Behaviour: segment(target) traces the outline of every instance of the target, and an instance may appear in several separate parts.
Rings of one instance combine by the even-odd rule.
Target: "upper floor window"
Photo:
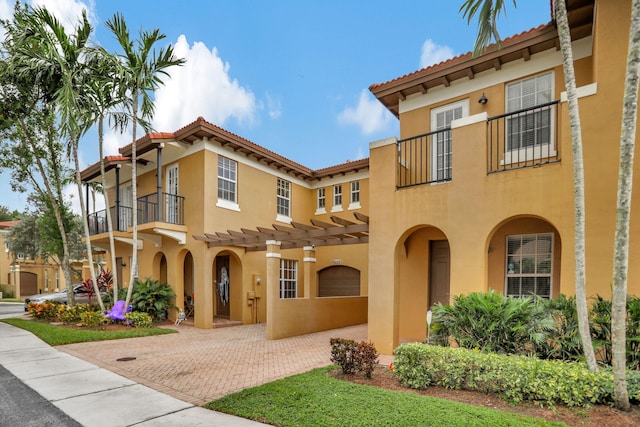
[[[297,260],[285,259],[280,259],[280,298],[297,298],[297,274],[298,264]]]
[[[222,156],[218,156],[218,201],[216,206],[234,210],[239,210],[239,207],[237,203],[237,162]]]
[[[342,211],[342,186],[341,184],[337,184],[333,186],[333,203],[332,212],[338,211]]]
[[[349,209],[355,209],[360,208],[360,182],[358,181],[352,181],[350,184],[350,202]]]
[[[553,73],[549,72],[508,84],[506,88],[506,113],[516,113],[506,117],[506,151],[512,152],[519,150],[535,150],[536,156],[544,156],[556,153],[549,153],[553,126],[552,120],[554,105],[549,105],[538,108],[534,107],[546,104],[552,101],[553,93]],[[532,158],[534,155],[520,155],[516,158],[512,153],[513,161],[524,158]],[[546,148],[541,151],[541,147]]]
[[[527,296],[539,296],[547,299],[551,298],[552,272],[553,248],[553,235],[549,233],[538,234],[516,235],[507,236],[506,270],[506,296],[522,297]]]
[[[290,182],[280,178],[278,178],[277,183],[277,216],[283,219],[287,219],[291,217],[290,212],[290,200],[291,184]]]
[[[325,213],[326,211],[326,192],[325,188],[321,188],[317,189],[317,205],[316,214]]]
[[[451,127],[452,121],[468,116],[469,112],[469,102],[466,98],[465,100],[459,101],[436,108],[431,111],[431,124],[432,138],[430,152],[431,150],[431,170],[430,177],[432,182],[450,181],[452,177],[452,138]]]

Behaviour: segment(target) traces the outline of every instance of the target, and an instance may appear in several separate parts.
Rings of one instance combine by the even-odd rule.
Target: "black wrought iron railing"
[[[163,222],[180,225],[184,225],[184,197],[166,193],[161,193],[161,202],[158,204],[158,193],[153,193],[148,195],[138,198],[137,204],[138,224],[143,224],[153,222]],[[111,208],[111,217],[116,231],[126,231],[133,223],[133,208],[125,206],[120,206],[117,212],[115,206]],[[88,222],[90,234],[94,235],[108,232],[108,228],[106,214],[106,210],[101,210],[88,215]]]
[[[436,131],[397,141],[398,159],[397,188],[401,188],[424,184],[452,181],[452,135],[450,127]]]
[[[487,123],[487,172],[491,173],[527,167],[537,166],[560,161],[558,146],[558,100],[528,108],[488,118]]]

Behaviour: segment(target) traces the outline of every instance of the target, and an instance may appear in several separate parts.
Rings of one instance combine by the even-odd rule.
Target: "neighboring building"
[[[545,298],[574,293],[574,212],[572,151],[561,55],[555,23],[551,22],[503,41],[500,51],[492,47],[476,58],[466,54],[381,84],[371,85],[370,90],[400,121],[400,140],[391,139],[371,143],[370,147],[369,337],[382,353],[389,354],[403,341],[425,340],[426,332],[425,312],[436,302],[448,303],[454,295],[493,290],[512,296],[538,295]],[[586,271],[588,296],[611,297],[611,290],[621,114],[630,17],[630,1],[611,2],[579,0],[568,2],[583,137],[586,202]],[[631,239],[628,289],[631,294],[640,295],[640,239]],[[634,207],[630,236],[640,235],[639,206]],[[639,202],[640,169],[636,160],[634,206]]]
[[[0,292],[4,293],[4,297],[11,293],[14,298],[24,298],[35,294],[58,291],[65,288],[66,284],[63,272],[59,265],[50,260],[32,259],[26,255],[18,254],[14,257],[10,252],[6,242],[6,234],[18,221],[0,222],[0,247],[3,251],[0,255],[0,283],[1,287]],[[82,261],[75,265],[81,268]],[[76,278],[81,281],[79,274]]]
[[[367,322],[368,158],[316,171],[311,170],[199,118],[175,133],[154,133],[146,135],[137,142],[138,171],[137,204],[139,246],[138,278],[150,277],[170,284],[176,293],[175,306],[182,307],[191,296],[195,302],[195,327],[212,328],[214,316],[244,323],[267,322],[267,337],[276,338]],[[115,232],[116,271],[121,283],[128,285],[131,267],[133,206],[130,159],[131,145],[120,149],[121,156],[106,157],[107,186]],[[105,211],[89,214],[92,245],[109,250]],[[95,164],[82,172],[83,181],[100,181],[100,164]]]

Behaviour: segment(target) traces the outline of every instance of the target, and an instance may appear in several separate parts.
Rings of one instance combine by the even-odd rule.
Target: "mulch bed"
[[[331,371],[330,375],[337,379],[359,384],[374,386],[392,390],[412,393],[444,399],[505,411],[521,414],[553,421],[561,421],[571,426],[602,427],[617,427],[640,426],[640,407],[632,405],[632,411],[627,413],[604,405],[597,405],[588,409],[557,406],[553,409],[539,407],[528,403],[516,405],[511,405],[496,395],[482,393],[464,390],[454,390],[434,386],[424,390],[417,390],[403,387],[393,373],[388,367],[378,366],[375,370],[372,378],[368,379],[362,375],[345,375],[338,369]]]

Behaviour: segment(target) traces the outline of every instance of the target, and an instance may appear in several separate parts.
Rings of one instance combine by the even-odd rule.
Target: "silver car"
[[[25,299],[24,311],[28,311],[28,304],[31,302],[38,304],[48,301],[56,302],[66,304],[68,299],[67,295],[68,289],[65,289],[59,292],[39,294],[30,296]],[[97,301],[94,294],[89,294],[82,284],[73,285],[75,299],[75,303],[92,303]]]

